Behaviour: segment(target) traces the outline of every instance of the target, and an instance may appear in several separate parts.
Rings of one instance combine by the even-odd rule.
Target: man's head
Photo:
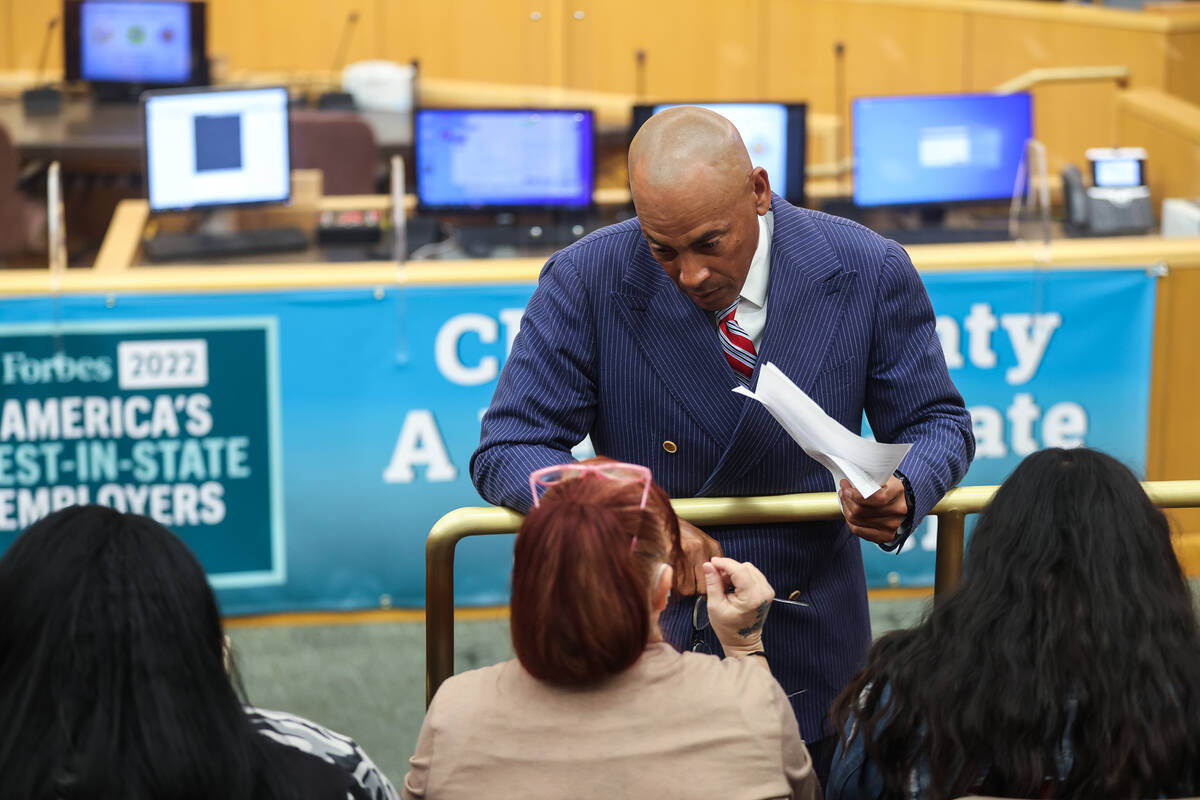
[[[642,230],[652,253],[674,283],[705,311],[719,311],[738,298],[758,242],[758,216],[766,213],[771,203],[769,180],[764,168],[753,168],[745,147],[734,125],[719,114],[696,107],[678,107],[655,114],[642,126],[629,147],[629,170],[631,191]]]

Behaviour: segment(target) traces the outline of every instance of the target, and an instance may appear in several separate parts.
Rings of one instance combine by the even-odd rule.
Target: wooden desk
[[[151,221],[151,213],[147,200],[127,199],[118,203],[93,266],[96,272],[109,273],[141,265],[141,242]],[[337,196],[323,196],[305,205],[252,208],[239,211],[239,219],[248,227],[257,226],[286,225],[308,230],[315,229],[317,212],[351,210],[377,210],[390,215],[391,201],[388,195],[341,195]],[[622,206],[630,202],[629,190],[596,189],[592,198],[597,206]],[[417,197],[413,194],[405,194],[405,213],[410,216],[417,211]],[[292,259],[292,263],[313,259]],[[298,197],[294,183],[293,196]]]

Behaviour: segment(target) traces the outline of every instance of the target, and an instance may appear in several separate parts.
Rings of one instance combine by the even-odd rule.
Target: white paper
[[[838,487],[844,477],[865,497],[871,496],[887,482],[911,447],[910,443],[886,444],[863,438],[849,431],[832,418],[773,364],[768,362],[761,367],[755,392],[744,386],[736,386],[733,391],[759,401],[802,448],[809,455],[828,469]]]

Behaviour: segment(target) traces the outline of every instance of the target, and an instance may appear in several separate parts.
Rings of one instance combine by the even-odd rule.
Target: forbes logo
[[[83,382],[105,382],[111,380],[114,374],[112,360],[108,356],[75,358],[60,352],[48,358],[30,358],[22,351],[0,353],[0,378],[4,385],[20,384],[37,384]]]

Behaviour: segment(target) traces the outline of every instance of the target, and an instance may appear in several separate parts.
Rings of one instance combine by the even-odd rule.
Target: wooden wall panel
[[[1034,114],[1034,136],[1047,147],[1048,172],[1057,173],[1069,162],[1083,168],[1086,148],[1116,146],[1121,144],[1116,128],[1116,105],[1119,89],[1108,84],[1085,83],[1081,84],[1053,84],[1036,87],[1032,90]]]
[[[765,12],[767,19],[767,96],[807,99],[814,110],[835,112],[837,64],[834,45],[842,43],[846,98],[862,96],[963,91],[962,69],[966,27],[963,11],[938,7],[923,8],[833,0],[768,0]]]
[[[1164,35],[1155,31],[1052,19],[1032,19],[996,14],[975,13],[970,16],[972,46],[966,68],[969,90],[986,91],[1033,68],[1124,65],[1132,71],[1130,86],[1160,86],[1165,79],[1166,44]],[[1114,82],[1042,84],[1033,90],[1035,116],[1034,135],[1047,146],[1049,171],[1057,172],[1067,163],[1082,164],[1087,147],[1119,145],[1116,127],[1116,96],[1119,89]]]
[[[765,79],[764,96],[769,99],[806,101],[811,111],[833,113],[835,109],[836,75],[834,46],[840,39],[842,29],[838,10],[832,2],[797,2],[793,0],[764,0],[763,11],[765,34]]]
[[[8,71],[17,69],[12,55],[13,45],[12,32],[14,13],[12,5],[13,0],[0,0],[0,69]]]
[[[208,0],[212,52],[233,71],[266,70],[325,71],[331,62],[346,14],[356,9],[361,17],[347,60],[380,57],[406,62],[418,57],[431,75],[469,80],[556,85],[631,93],[635,88],[634,52],[646,50],[646,90],[656,96],[805,98],[819,111],[834,111],[833,44],[846,44],[847,91],[849,95],[987,89],[1031,67],[1124,62],[1135,71],[1135,86],[1155,86],[1200,103],[1200,20],[1017,0],[717,0],[455,0]],[[0,0],[0,68],[34,68],[46,21],[59,12],[60,0]],[[55,35],[51,66],[61,65],[60,38]]]
[[[346,63],[378,56],[379,6],[375,0],[208,0],[208,15],[210,27],[209,55],[224,61],[230,70],[323,72],[332,66],[348,15],[352,12],[358,13],[358,22],[347,49]]]
[[[885,5],[874,7],[860,2],[845,5],[839,15],[840,37],[846,44],[847,88],[851,98],[857,96],[956,92],[964,90],[963,61],[966,25],[965,15],[960,11],[937,8],[917,9]]]
[[[636,52],[645,51],[644,96],[655,99],[753,99],[763,95],[763,21],[761,0],[698,3],[675,0],[648,3],[643,0],[564,0],[565,34],[563,43],[565,63],[564,76],[567,87],[627,93],[638,91]]]
[[[1198,30],[1173,33],[1168,36],[1166,53],[1167,57],[1165,91],[1193,103],[1200,105],[1200,21],[1197,21]],[[1197,13],[1200,16],[1200,3],[1196,3]]]
[[[1145,147],[1148,155],[1147,171],[1156,214],[1160,211],[1161,201],[1167,197],[1200,197],[1200,107],[1158,90],[1130,90],[1119,97],[1116,120],[1119,144]],[[1200,330],[1195,340],[1200,342]]]
[[[562,19],[558,10],[559,0],[460,0],[456,2],[400,2],[396,0],[379,0],[382,10],[381,57],[404,63],[419,59],[423,75],[474,81],[550,85],[554,83],[552,63]]]
[[[1135,27],[1125,28],[1058,19],[1029,19],[1016,16],[982,13],[971,13],[972,45],[969,55],[968,68],[971,88],[985,90],[1037,67],[1125,65],[1133,72],[1133,85],[1161,86],[1165,78],[1166,40],[1164,33]]]
[[[5,44],[9,50],[4,60],[9,69],[36,70],[49,21],[61,16],[61,0],[5,0],[5,7],[2,19],[7,31]],[[62,73],[62,32],[60,19],[52,34],[46,62],[47,69],[54,77]]]
[[[1156,318],[1151,400],[1151,420],[1147,465],[1147,480],[1200,480],[1200,426],[1195,422],[1196,399],[1200,394],[1200,348],[1195,347],[1200,338],[1200,319],[1194,311],[1200,304],[1200,269],[1171,269],[1160,283]],[[1182,509],[1168,512],[1176,538],[1176,550],[1188,574],[1200,574],[1200,509]]]
[[[1196,421],[1197,399],[1200,395],[1200,318],[1194,310],[1200,306],[1200,268],[1172,268],[1160,284],[1156,322],[1151,394],[1151,411],[1146,478],[1153,480],[1200,480],[1200,426]],[[1123,93],[1118,97],[1116,123],[1120,144],[1146,147],[1148,158],[1148,175],[1156,214],[1160,213],[1163,197],[1200,196],[1200,107],[1156,89],[1137,89]],[[1188,574],[1200,574],[1200,509],[1168,511],[1177,537],[1175,547]]]

